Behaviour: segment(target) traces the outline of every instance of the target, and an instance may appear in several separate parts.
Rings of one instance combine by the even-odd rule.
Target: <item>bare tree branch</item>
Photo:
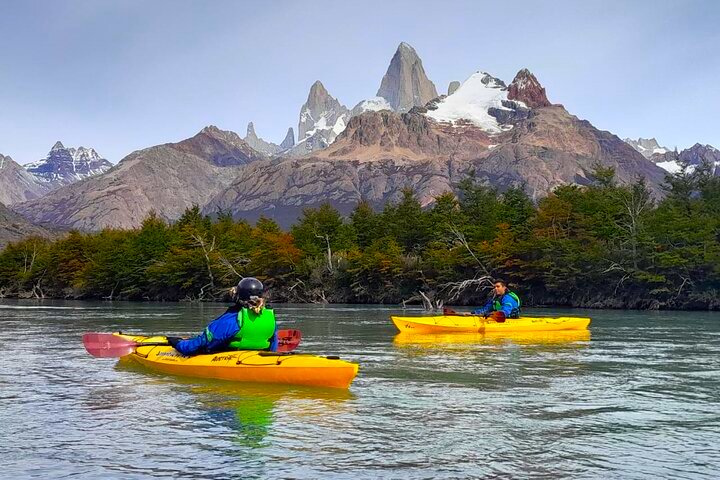
[[[441,285],[440,292],[447,291],[447,300],[450,301],[456,300],[461,294],[469,288],[473,287],[476,289],[487,289],[491,288],[493,284],[492,277],[489,275],[485,275],[456,282],[449,282]]]
[[[490,276],[490,273],[486,267],[479,259],[476,255],[471,248],[464,235],[455,225],[450,226],[450,230],[467,250],[478,265],[482,269],[486,276]]]
[[[209,283],[201,287],[198,300],[202,300],[204,297],[205,288],[210,287],[213,291],[215,288],[215,284],[214,275],[212,271],[212,265],[210,257],[210,253],[214,250],[216,238],[213,235],[211,244],[208,246],[204,238],[200,235],[193,234],[192,237],[196,242],[193,246],[199,246],[202,250],[206,261],[206,265],[209,279]]]

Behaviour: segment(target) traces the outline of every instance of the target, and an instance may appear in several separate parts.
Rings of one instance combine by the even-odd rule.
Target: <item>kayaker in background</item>
[[[475,315],[482,315],[486,318],[490,317],[497,322],[503,322],[508,318],[519,318],[520,314],[520,300],[516,293],[509,290],[505,281],[496,278],[494,285],[494,296],[481,308],[471,312]]]
[[[202,333],[195,337],[188,339],[184,339],[177,337],[168,337],[168,342],[179,352],[188,357],[197,354],[231,350],[269,350],[273,351],[277,349],[276,321],[273,310],[265,306],[264,293],[264,285],[258,280],[251,277],[242,279],[230,292],[234,305],[228,308],[226,312],[211,322]]]

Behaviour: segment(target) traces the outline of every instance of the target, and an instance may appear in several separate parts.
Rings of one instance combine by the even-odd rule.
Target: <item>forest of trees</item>
[[[289,231],[283,231],[273,220],[261,219],[254,225],[222,213],[212,218],[202,215],[197,207],[189,209],[172,225],[152,214],[134,230],[107,229],[94,233],[71,232],[54,241],[32,237],[10,245],[0,254],[0,296],[145,300],[227,300],[226,291],[242,276],[256,276],[268,285],[272,301],[302,302],[397,303],[407,301],[474,305],[486,299],[491,278],[505,278],[528,305],[553,305],[622,308],[720,309],[720,179],[703,166],[668,176],[664,199],[655,202],[642,179],[631,185],[616,185],[612,170],[597,168],[592,186],[562,186],[535,205],[520,188],[500,192],[467,179],[458,186],[459,195],[443,194],[429,208],[422,208],[411,191],[405,191],[402,199],[378,212],[361,202],[346,219],[328,204],[307,210]]]

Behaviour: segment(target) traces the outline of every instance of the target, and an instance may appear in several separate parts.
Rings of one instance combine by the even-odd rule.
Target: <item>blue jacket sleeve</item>
[[[508,319],[510,317],[512,312],[519,307],[518,303],[511,295],[505,294],[501,300],[501,310],[505,315]]]
[[[203,332],[195,337],[181,341],[176,345],[175,349],[184,355],[189,356],[218,349],[223,347],[239,332],[240,328],[238,324],[238,316],[237,312],[227,312],[222,315],[210,323]]]
[[[472,314],[479,315],[483,315],[488,314],[492,312],[493,304],[494,300],[490,299],[484,306],[478,309],[472,311]]]
[[[278,348],[278,343],[277,326],[272,336],[270,344],[269,351],[274,352],[276,352]]]

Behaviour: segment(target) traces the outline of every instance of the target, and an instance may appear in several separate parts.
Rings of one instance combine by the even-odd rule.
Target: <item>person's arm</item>
[[[200,334],[194,337],[187,339],[179,339],[168,337],[169,342],[180,354],[187,356],[191,356],[206,349],[209,342],[206,335],[207,329]]]
[[[493,299],[491,298],[484,306],[478,309],[472,311],[472,314],[477,315],[486,315],[492,311]]]
[[[278,345],[277,326],[274,332],[272,338],[271,336],[269,351],[274,352],[276,352],[278,348]]]
[[[189,356],[221,347],[228,343],[239,331],[238,319],[238,315],[237,311],[228,311],[210,323],[203,332],[195,337],[177,342],[174,348],[184,355]]]
[[[501,310],[504,314],[506,318],[510,318],[511,314],[513,310],[518,308],[519,306],[515,299],[510,295],[507,294],[503,296],[502,300]]]

